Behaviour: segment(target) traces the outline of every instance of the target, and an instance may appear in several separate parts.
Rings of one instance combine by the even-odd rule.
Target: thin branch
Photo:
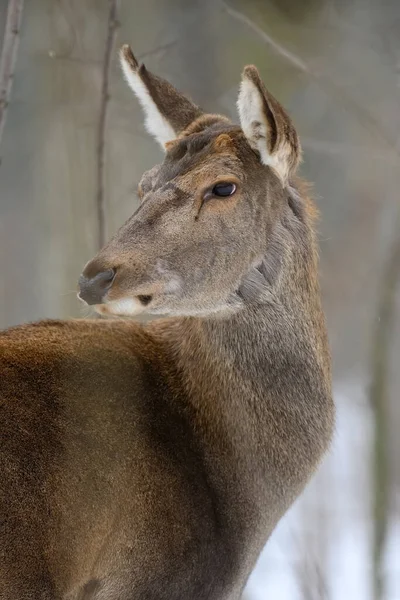
[[[148,51],[147,51],[140,55],[137,55],[137,59],[140,60],[156,55],[156,56],[161,53],[165,52],[170,49],[178,43],[177,39],[171,41],[164,44],[158,46]]]
[[[108,30],[107,34],[103,64],[100,112],[99,116],[97,142],[97,204],[98,226],[98,247],[100,248],[104,245],[106,236],[105,226],[106,218],[105,211],[104,176],[105,154],[105,131],[109,98],[109,84],[112,54],[115,43],[116,32],[118,25],[117,17],[118,7],[118,0],[109,0]]]
[[[0,58],[0,146],[5,125],[10,98],[17,56],[17,52],[19,43],[19,34],[24,0],[9,0],[2,48]]]
[[[262,40],[273,48],[276,53],[284,57],[289,62],[300,70],[309,73],[310,70],[307,64],[294,54],[280,44],[270,36],[253,21],[243,13],[233,8],[223,0],[221,2],[221,3],[226,12],[232,16],[235,19],[241,22],[254,31]]]
[[[318,85],[334,99],[339,103],[369,131],[373,135],[380,138],[385,145],[399,157],[400,153],[397,144],[397,139],[393,140],[390,136],[392,132],[388,133],[382,126],[378,119],[366,108],[351,98],[344,87],[336,84],[332,79],[325,76],[288,49],[279,43],[272,37],[268,34],[244,13],[233,8],[224,0],[220,0],[221,7],[234,19],[242,23],[250,29],[265,43],[270,46],[275,53],[283,58],[290,64],[313,79],[316,84]]]

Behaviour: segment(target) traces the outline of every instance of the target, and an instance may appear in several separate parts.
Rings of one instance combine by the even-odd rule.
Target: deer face
[[[87,264],[80,279],[80,298],[95,307],[99,313],[130,316],[142,313],[190,316],[237,311],[247,302],[257,301],[268,292],[268,246],[269,232],[280,215],[287,196],[285,187],[299,160],[299,146],[296,133],[285,111],[265,89],[254,66],[245,68],[238,104],[241,127],[233,125],[224,116],[206,115],[165,81],[153,75],[137,63],[129,47],[121,49],[121,64],[127,80],[144,108],[147,128],[157,139],[165,151],[164,162],[145,173],[139,185],[140,207],[95,258]]]

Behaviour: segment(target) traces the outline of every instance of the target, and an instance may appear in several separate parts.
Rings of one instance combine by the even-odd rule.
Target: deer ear
[[[295,172],[301,157],[301,149],[297,133],[288,115],[281,105],[267,90],[262,82],[256,67],[248,66],[244,68],[238,101],[238,109],[242,129],[251,147],[259,152],[262,163],[271,167],[275,170],[284,185],[286,185],[290,176]]]
[[[149,72],[143,64],[139,65],[129,45],[124,45],[120,51],[120,60],[123,72],[129,85],[137,97],[146,115],[146,129],[152,134],[165,150],[165,143],[176,138],[180,133],[198,117],[203,114],[201,110],[166,81]]]

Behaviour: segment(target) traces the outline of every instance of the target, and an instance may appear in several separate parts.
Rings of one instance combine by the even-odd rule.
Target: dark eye
[[[234,194],[236,190],[236,185],[232,183],[224,182],[215,185],[212,190],[212,194],[215,196],[220,197],[226,197],[230,196]]]

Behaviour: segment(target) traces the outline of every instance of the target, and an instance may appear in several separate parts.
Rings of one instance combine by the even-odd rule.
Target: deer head
[[[164,162],[144,174],[139,185],[140,206],[106,246],[86,266],[80,279],[80,298],[102,313],[128,316],[144,312],[186,316],[237,311],[247,303],[258,301],[267,294],[277,275],[276,259],[271,243],[274,226],[287,206],[289,183],[299,163],[300,148],[296,132],[288,115],[274,97],[266,90],[255,67],[250,65],[244,69],[238,101],[240,128],[223,116],[206,114],[166,81],[152,74],[137,62],[129,46],[124,46],[120,53],[121,65],[127,81],[141,104],[146,116],[146,126],[165,151]]]

